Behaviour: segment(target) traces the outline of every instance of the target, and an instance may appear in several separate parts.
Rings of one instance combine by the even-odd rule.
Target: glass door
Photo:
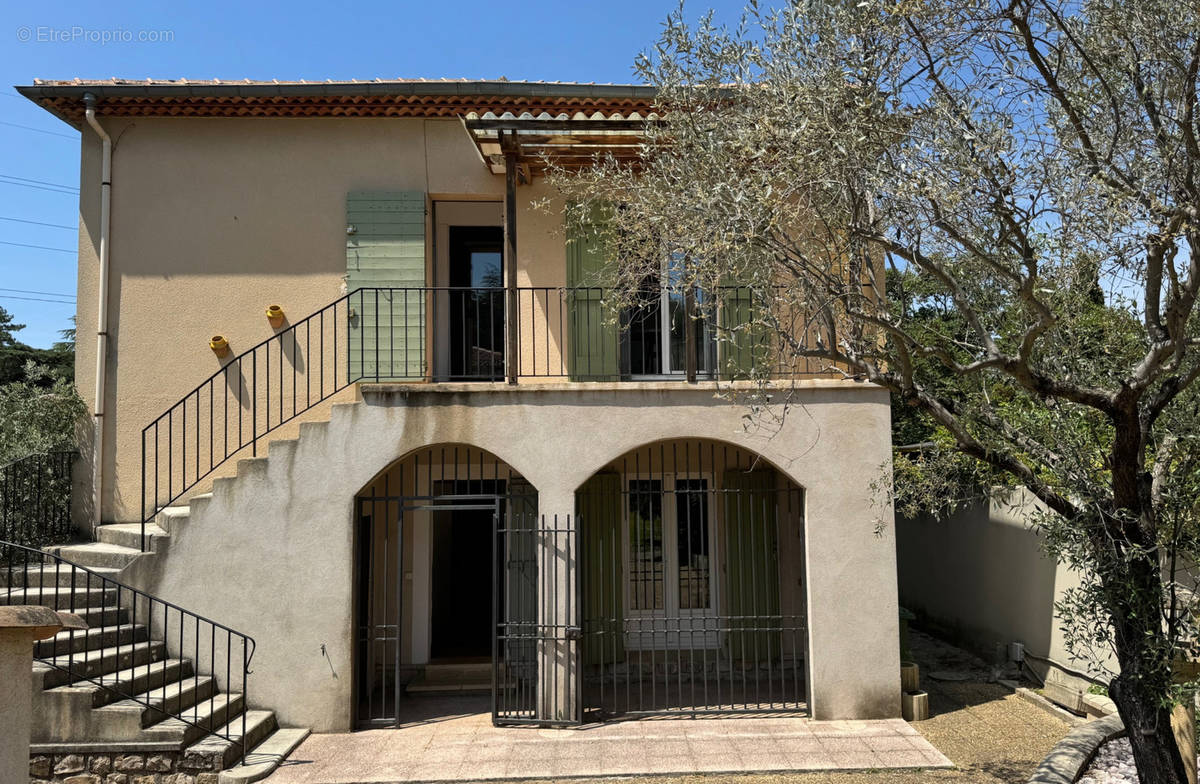
[[[449,341],[449,380],[502,380],[505,376],[505,295],[503,275],[503,229],[497,226],[450,226],[449,231],[449,290],[445,293],[448,299]]]
[[[688,329],[693,330],[694,347],[698,375],[710,375],[715,363],[715,352],[706,319],[689,317],[686,290],[682,284],[683,271],[682,257],[673,255],[664,262],[660,272],[643,280],[638,304],[626,312],[624,340],[628,373],[635,377],[655,377],[685,375],[687,368]],[[708,308],[707,297],[703,291],[693,290],[693,314],[704,314]]]

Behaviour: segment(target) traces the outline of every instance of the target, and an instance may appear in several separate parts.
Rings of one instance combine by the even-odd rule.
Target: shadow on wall
[[[1031,499],[1021,496],[980,501],[941,521],[928,516],[896,519],[899,596],[901,604],[916,613],[924,626],[991,663],[997,662],[997,645],[1020,641],[1033,656],[1069,662],[1053,607],[1061,592],[1078,583],[1078,578],[1043,554],[1041,537],[1027,526],[1028,514],[1035,508]]]

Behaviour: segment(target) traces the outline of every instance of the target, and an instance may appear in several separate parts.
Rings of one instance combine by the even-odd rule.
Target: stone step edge
[[[247,754],[247,762],[221,771],[218,778],[219,784],[249,784],[269,776],[312,732],[307,728],[292,728],[280,727]]]
[[[157,752],[181,752],[184,747],[183,743],[168,741],[103,741],[101,742],[34,742],[30,744],[30,755],[56,755],[106,753],[117,754],[123,753],[134,754],[141,754]]]

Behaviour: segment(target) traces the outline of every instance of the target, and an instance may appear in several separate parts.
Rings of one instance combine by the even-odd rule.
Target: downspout
[[[112,145],[110,137],[97,120],[95,113],[96,98],[91,92],[83,95],[86,121],[102,140],[101,204],[99,236],[99,286],[96,335],[96,361],[94,407],[94,432],[92,470],[93,510],[93,526],[98,526],[101,521],[103,479],[104,411],[104,400],[106,380],[107,325],[108,321],[107,315],[109,294],[109,246],[111,191],[111,167]]]

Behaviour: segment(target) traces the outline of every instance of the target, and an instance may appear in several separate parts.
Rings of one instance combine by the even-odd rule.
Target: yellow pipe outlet
[[[218,358],[223,358],[228,355],[230,350],[228,341],[223,335],[215,335],[209,340],[209,345]]]

